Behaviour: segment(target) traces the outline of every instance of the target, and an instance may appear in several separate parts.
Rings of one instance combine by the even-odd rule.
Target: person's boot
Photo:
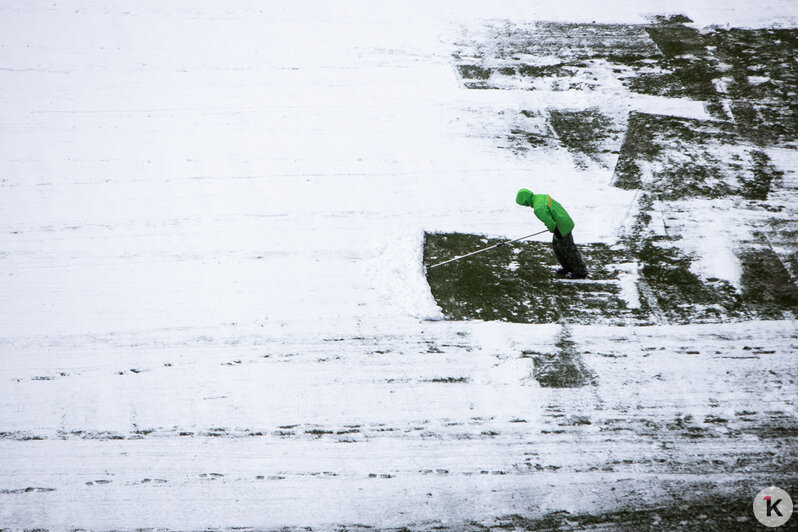
[[[587,274],[586,272],[582,273],[579,273],[569,272],[565,274],[565,278],[570,279],[583,279],[587,278]]]
[[[555,273],[557,277],[564,278],[568,277],[567,276],[570,272],[564,268],[558,268]]]

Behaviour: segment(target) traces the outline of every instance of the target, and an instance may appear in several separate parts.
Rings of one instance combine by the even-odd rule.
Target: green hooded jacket
[[[567,236],[573,229],[575,224],[563,207],[549,196],[544,194],[534,194],[530,191],[526,189],[520,189],[517,194],[516,203],[520,205],[532,207],[536,216],[544,223],[549,231],[554,232],[556,228],[561,236]]]

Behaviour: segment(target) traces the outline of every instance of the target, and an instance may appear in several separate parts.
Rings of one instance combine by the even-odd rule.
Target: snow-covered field
[[[639,508],[677,508],[700,496],[735,503],[733,521],[750,525],[748,506],[759,489],[773,483],[796,488],[798,331],[794,320],[620,327],[447,321],[434,301],[421,264],[424,232],[453,231],[512,239],[540,228],[529,212],[514,206],[515,191],[524,186],[556,197],[578,221],[578,241],[614,244],[627,232],[639,194],[612,186],[615,155],[580,162],[561,145],[519,154],[503,147],[508,111],[600,107],[615,118],[633,111],[700,119],[711,118],[700,101],[632,94],[608,74],[597,71],[592,90],[466,90],[453,63],[453,51],[490,24],[548,21],[644,24],[664,9],[660,2],[442,2],[438,3],[197,1],[23,2],[0,1],[0,411],[0,529],[270,528],[527,526],[548,516],[599,516]],[[739,266],[728,249],[741,241],[751,215],[721,200],[712,243],[677,215],[665,228],[683,235],[682,248],[698,254],[697,272],[739,284]],[[701,25],[798,28],[798,9],[792,1],[710,2],[671,2],[665,12],[684,13]],[[533,376],[531,352],[576,355],[592,384],[573,388],[543,388]],[[778,146],[767,153],[786,177],[774,195],[784,203],[782,222],[794,221],[797,150]],[[696,199],[682,206],[698,217],[710,207]]]

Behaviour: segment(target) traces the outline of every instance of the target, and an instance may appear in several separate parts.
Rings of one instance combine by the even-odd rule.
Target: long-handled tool
[[[467,254],[456,257],[434,265],[427,267],[430,269],[450,263],[482,252],[492,249],[515,242],[527,239],[540,234],[547,232],[547,229],[526,236],[511,240],[503,242],[484,248],[478,250]]]

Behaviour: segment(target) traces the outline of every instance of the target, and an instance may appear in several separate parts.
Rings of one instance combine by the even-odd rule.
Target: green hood
[[[532,199],[534,194],[530,190],[521,188],[518,192],[516,198],[516,204],[524,206],[532,206]]]

